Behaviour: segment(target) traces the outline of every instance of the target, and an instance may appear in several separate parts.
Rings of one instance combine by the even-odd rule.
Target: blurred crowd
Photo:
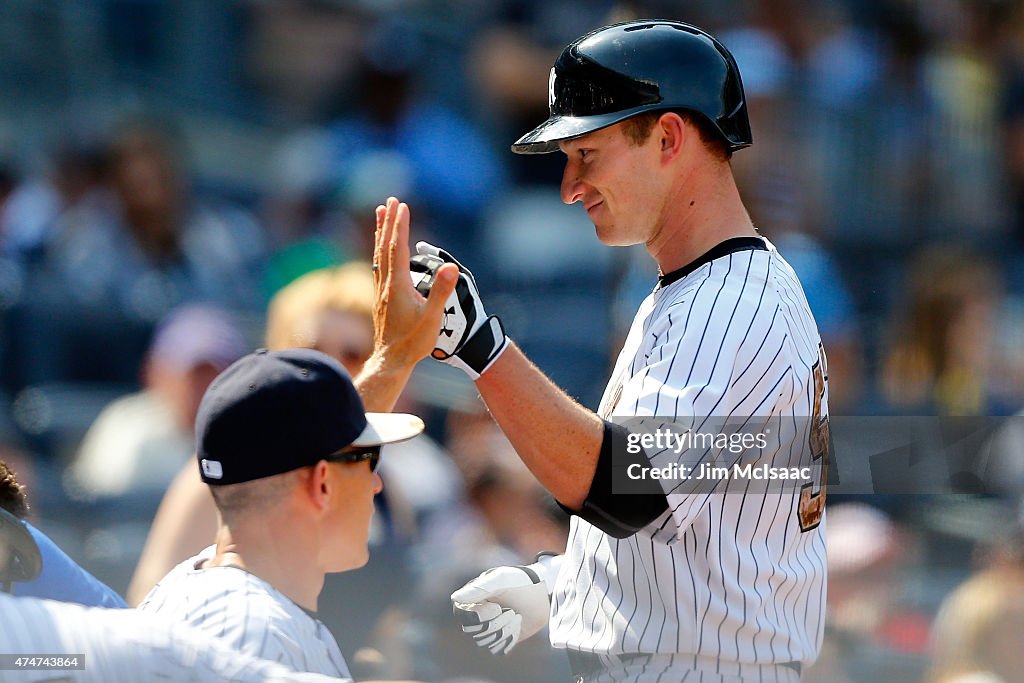
[[[217,372],[254,347],[318,347],[357,372],[372,347],[370,252],[374,207],[392,194],[411,204],[414,236],[446,247],[472,268],[490,306],[530,357],[572,395],[594,408],[630,317],[657,277],[641,247],[610,250],[599,245],[583,211],[560,203],[561,155],[518,157],[507,150],[513,140],[546,117],[548,69],[563,44],[599,25],[645,16],[687,20],[713,32],[734,52],[743,76],[756,144],[733,159],[740,190],[755,222],[800,274],[828,355],[832,416],[1013,416],[1024,408],[1024,4],[1015,0],[493,0],[235,0],[108,0],[56,3],[9,0],[0,16],[0,306],[0,455],[31,493],[33,522],[93,573],[135,604],[167,569],[209,543],[213,509],[190,460],[198,399]],[[321,610],[357,674],[442,680],[554,681],[565,666],[537,638],[500,659],[477,651],[452,620],[447,594],[484,568],[563,548],[568,521],[520,463],[462,375],[425,362],[399,408],[425,416],[428,432],[387,459],[369,567],[329,579]],[[823,658],[808,678],[833,681],[1020,681],[1024,550],[1024,431],[1008,434],[995,486],[982,486],[977,495],[832,498],[829,515],[829,619]]]

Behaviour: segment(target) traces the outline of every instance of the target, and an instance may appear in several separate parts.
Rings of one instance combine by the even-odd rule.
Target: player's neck
[[[301,548],[302,540],[292,531],[271,529],[264,523],[248,525],[244,524],[222,525],[217,532],[215,555],[203,567],[233,566],[244,570],[265,581],[298,605],[310,611],[317,611],[319,595],[323,587],[324,575],[312,562],[295,562],[294,558],[308,558],[312,554]]]
[[[728,164],[722,164],[715,168],[696,171],[679,180],[673,195],[666,203],[661,221],[661,227],[647,244],[648,251],[658,264],[662,273],[667,273],[687,265],[720,243],[732,237],[756,236],[757,232],[743,204]]]

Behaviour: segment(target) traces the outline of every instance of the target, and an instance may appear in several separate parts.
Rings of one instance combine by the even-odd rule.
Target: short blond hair
[[[287,498],[298,481],[297,469],[283,473],[235,484],[209,486],[216,507],[224,524],[232,524],[255,511],[270,511]]]
[[[279,291],[269,303],[266,332],[266,346],[272,350],[291,348],[314,348],[318,342],[319,326],[323,314],[329,312],[344,312],[363,316],[372,321],[374,293],[372,272],[369,263],[358,261],[339,266],[321,269],[303,275]]]

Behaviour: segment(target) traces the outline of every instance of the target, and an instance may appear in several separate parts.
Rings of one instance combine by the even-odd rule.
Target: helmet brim
[[[557,115],[550,118],[517,140],[511,147],[512,152],[519,154],[541,154],[559,151],[559,141],[576,138],[615,124],[641,112],[654,110],[651,106],[647,105],[604,114],[600,114],[578,117]]]

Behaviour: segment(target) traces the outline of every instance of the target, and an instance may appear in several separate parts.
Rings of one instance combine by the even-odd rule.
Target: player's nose
[[[374,495],[378,494],[382,491],[383,487],[383,481],[379,473],[374,472],[372,476],[372,480],[373,490]]]
[[[566,163],[560,188],[561,198],[564,203],[570,205],[582,199],[583,193],[583,184],[579,177],[576,165],[570,161]]]

